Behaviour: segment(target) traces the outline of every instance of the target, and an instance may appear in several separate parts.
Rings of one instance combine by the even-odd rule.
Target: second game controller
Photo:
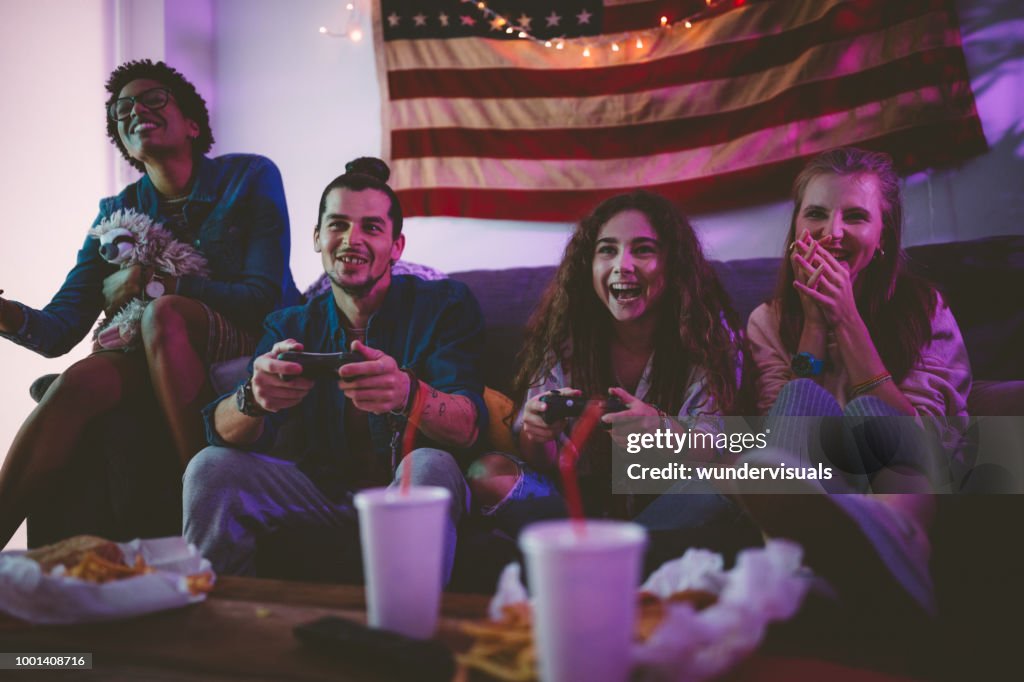
[[[588,401],[580,397],[568,396],[553,391],[539,397],[540,401],[546,404],[547,408],[541,415],[546,424],[552,424],[563,419],[573,417],[579,417],[588,403]],[[624,411],[627,406],[616,396],[612,396],[602,402],[602,413],[606,414]]]

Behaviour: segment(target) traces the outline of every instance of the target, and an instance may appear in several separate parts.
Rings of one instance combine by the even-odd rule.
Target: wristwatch
[[[793,355],[791,359],[791,368],[795,375],[803,378],[814,377],[820,375],[824,369],[825,363],[808,352],[800,352]]]
[[[166,285],[162,273],[154,272],[154,273],[145,287],[145,293],[150,299],[154,299],[158,298],[166,293]]]
[[[244,384],[240,385],[235,394],[236,405],[238,410],[245,416],[254,417],[262,417],[271,413],[259,405],[255,398],[252,387],[252,378],[250,377]]]

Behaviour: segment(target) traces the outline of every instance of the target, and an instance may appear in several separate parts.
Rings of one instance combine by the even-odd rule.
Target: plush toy
[[[159,223],[154,223],[151,218],[132,209],[124,209],[113,213],[89,231],[89,235],[99,240],[101,258],[124,269],[139,264],[146,269],[177,277],[184,275],[208,276],[209,272],[205,257],[190,245],[179,241]],[[111,317],[105,317],[97,327],[93,339],[104,349],[134,350],[141,346],[140,325],[143,312],[150,301],[136,297]]]

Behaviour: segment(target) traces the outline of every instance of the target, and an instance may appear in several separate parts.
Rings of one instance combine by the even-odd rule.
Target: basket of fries
[[[692,549],[678,559],[666,563],[650,577],[638,591],[632,660],[634,680],[707,680],[719,676],[752,652],[759,644],[769,623],[788,619],[796,612],[809,586],[810,575],[801,567],[802,550],[795,544],[779,540],[769,540],[766,547],[741,551],[736,567],[726,572],[722,556],[705,550]],[[532,607],[519,576],[518,566],[512,564],[501,575],[488,620],[462,623],[459,628],[472,641],[469,647],[457,655],[462,679],[494,679],[506,682],[527,682],[538,679],[537,659],[532,627]]]
[[[180,607],[201,601],[214,586],[215,576],[208,561],[200,556],[196,548],[180,537],[174,537],[117,543],[89,536],[77,536],[56,544],[28,552],[0,552],[0,611],[35,624],[69,624],[121,619],[161,610]]]

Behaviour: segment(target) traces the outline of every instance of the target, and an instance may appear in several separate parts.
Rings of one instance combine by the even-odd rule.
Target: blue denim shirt
[[[483,433],[489,421],[483,397],[483,382],[479,364],[483,341],[483,319],[476,299],[465,285],[453,280],[425,281],[413,276],[399,275],[394,277],[380,309],[372,315],[367,326],[365,343],[392,356],[401,367],[412,369],[419,378],[440,392],[468,397],[476,407],[478,432]],[[247,449],[298,462],[301,469],[328,495],[336,496],[352,488],[351,461],[344,431],[346,397],[334,381],[320,380],[300,404],[266,417],[261,438]],[[302,305],[271,314],[264,323],[265,333],[255,352],[256,357],[267,353],[276,342],[290,338],[301,342],[307,352],[337,352],[351,348],[331,290]],[[390,415],[368,415],[375,457],[392,458],[392,438],[404,427],[404,421]],[[203,409],[209,444],[229,447],[214,428],[214,410],[221,399],[234,399],[229,393]]]
[[[200,159],[192,189],[183,209],[186,221],[197,238],[193,245],[207,257],[212,277],[182,276],[176,293],[202,301],[247,329],[258,330],[264,316],[278,308],[294,304],[300,298],[289,268],[290,244],[289,220],[280,173],[271,160],[257,155],[236,154]],[[62,355],[75,346],[87,333],[103,309],[102,281],[118,269],[99,257],[99,240],[87,236],[73,267],[59,291],[41,311],[20,304],[25,314],[25,323],[18,333],[1,335],[50,358]],[[158,220],[158,192],[146,175],[116,196],[103,199],[93,227],[117,210],[132,208]]]

